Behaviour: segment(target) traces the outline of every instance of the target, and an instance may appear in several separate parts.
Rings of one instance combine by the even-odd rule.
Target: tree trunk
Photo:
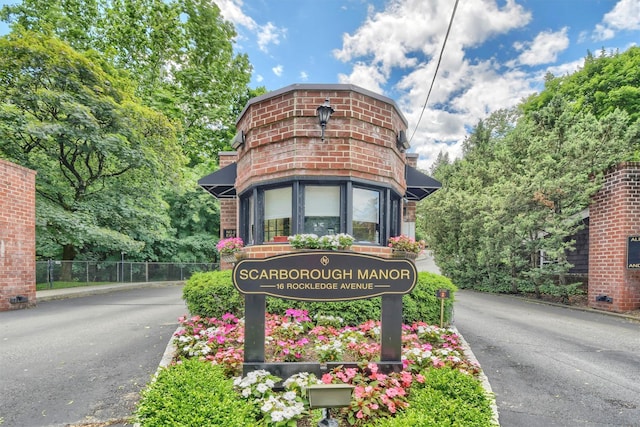
[[[72,281],[72,270],[73,260],[75,259],[76,251],[73,245],[68,244],[63,246],[63,255],[62,257],[63,261],[61,271],[60,281],[67,282]]]

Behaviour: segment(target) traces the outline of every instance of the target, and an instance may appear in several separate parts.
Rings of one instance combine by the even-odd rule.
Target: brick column
[[[627,246],[628,236],[640,234],[640,162],[622,163],[607,173],[603,187],[593,198],[590,208],[589,246],[589,287],[588,294],[590,307],[611,311],[624,312],[640,308],[640,270],[627,269]],[[610,302],[596,300],[598,296],[610,298]]]
[[[4,160],[0,159],[0,311],[4,311],[32,306],[36,305],[35,248],[35,171],[16,165]]]

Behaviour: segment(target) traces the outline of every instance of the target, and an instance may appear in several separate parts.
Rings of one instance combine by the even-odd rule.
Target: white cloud
[[[307,72],[303,71],[301,71],[299,75],[300,80],[303,81],[308,81],[309,76]]]
[[[384,75],[374,66],[361,63],[357,63],[353,66],[353,70],[350,75],[340,74],[338,77],[339,83],[344,84],[354,84],[377,93],[383,93],[382,85],[386,80]]]
[[[284,69],[285,68],[281,65],[277,65],[277,66],[272,68],[272,71],[276,76],[281,77],[283,73]]]
[[[258,46],[261,51],[268,52],[269,45],[279,45],[280,39],[286,37],[286,29],[277,27],[273,23],[269,22],[263,25],[259,25],[253,18],[245,14],[242,10],[243,4],[243,0],[216,0],[216,5],[220,8],[221,14],[225,20],[230,21],[238,29],[243,28],[256,35]]]
[[[569,39],[567,33],[569,28],[565,27],[558,32],[542,32],[537,35],[532,42],[518,42],[514,43],[514,49],[522,52],[516,61],[521,64],[531,66],[555,62],[559,54],[568,48],[569,44]]]
[[[593,36],[594,40],[607,40],[613,38],[617,30],[636,30],[640,29],[640,0],[620,0],[611,11],[605,14],[601,23],[596,25]]]
[[[635,30],[640,29],[640,0],[620,0],[616,5],[613,10],[604,15],[603,23],[611,28],[624,30],[626,29]]]
[[[258,33],[258,38],[257,38],[259,49],[264,52],[268,52],[268,46],[271,44],[276,45],[280,44],[280,37],[286,37],[286,29],[279,28],[274,25],[270,21],[267,24],[260,27]]]
[[[258,26],[254,19],[247,15],[242,11],[243,1],[241,0],[216,0],[215,3],[219,8],[224,19],[231,22],[236,26],[241,26],[246,28],[251,31],[255,31],[258,27]]]

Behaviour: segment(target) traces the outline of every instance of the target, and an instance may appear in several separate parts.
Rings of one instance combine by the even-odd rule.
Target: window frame
[[[336,230],[336,234],[341,233],[353,234],[353,189],[358,188],[375,191],[379,193],[378,231],[379,243],[361,242],[357,244],[376,246],[383,246],[387,244],[389,237],[398,235],[401,229],[402,211],[403,206],[402,196],[387,186],[346,177],[324,177],[320,179],[315,179],[307,177],[295,177],[274,182],[256,184],[239,195],[240,205],[239,225],[240,235],[247,244],[271,244],[264,240],[264,214],[265,210],[264,191],[273,189],[291,186],[292,190],[292,199],[290,229],[291,235],[304,233],[305,209],[305,186],[338,186],[340,190],[340,230]],[[250,222],[250,200],[253,196],[253,217],[254,225],[252,230]]]

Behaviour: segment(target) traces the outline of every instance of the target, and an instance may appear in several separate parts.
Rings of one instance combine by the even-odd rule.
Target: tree
[[[103,253],[124,251],[131,255],[141,252],[146,244],[167,234],[169,221],[159,193],[164,181],[181,179],[176,170],[184,161],[176,141],[176,130],[163,114],[143,106],[133,94],[135,85],[126,74],[111,67],[95,52],[80,53],[56,38],[24,31],[15,31],[0,41],[0,153],[5,157],[37,171],[38,245],[43,255],[53,255],[52,247],[60,247],[63,260],[73,260],[81,249],[99,247]],[[146,230],[144,239],[140,230]]]
[[[38,0],[23,0],[22,4],[3,7],[0,16],[14,28],[22,28],[57,36],[78,50],[95,49],[116,67],[128,70],[137,80],[136,92],[147,105],[160,111],[178,123],[179,139],[191,165],[216,158],[218,152],[228,147],[235,132],[235,121],[237,114],[248,98],[251,67],[246,54],[234,54],[232,44],[236,34],[232,24],[223,20],[215,3],[205,0],[58,0],[49,3]]]

